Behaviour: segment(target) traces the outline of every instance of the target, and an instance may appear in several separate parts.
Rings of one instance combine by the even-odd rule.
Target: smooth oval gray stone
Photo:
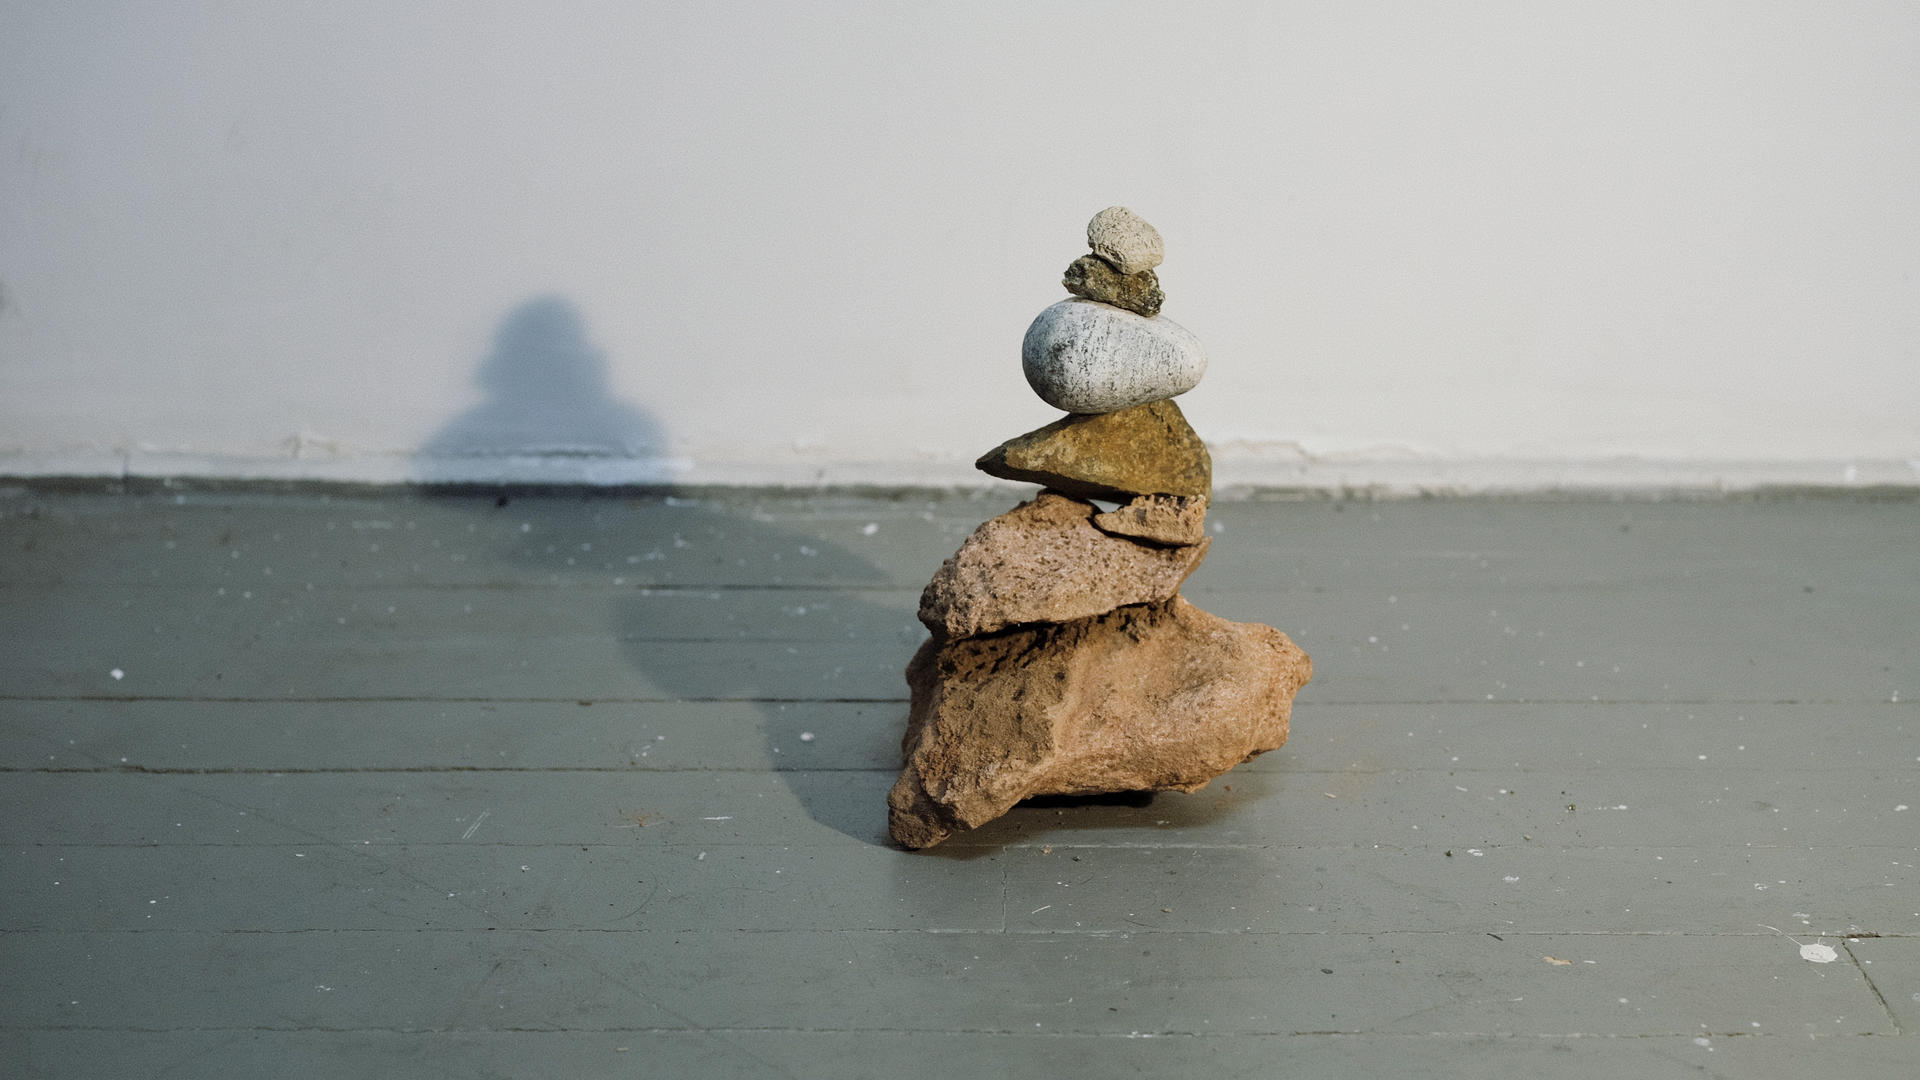
[[[1148,318],[1104,304],[1076,298],[1056,303],[1039,314],[1027,330],[1022,347],[1023,370],[1031,387],[1044,401],[1068,413],[1095,414],[1112,412],[1186,393],[1199,383],[1207,365],[1200,341],[1191,332],[1164,317]]]

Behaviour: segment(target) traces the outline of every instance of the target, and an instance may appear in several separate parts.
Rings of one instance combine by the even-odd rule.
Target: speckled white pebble
[[[1023,370],[1031,387],[1044,401],[1068,413],[1091,414],[1112,412],[1185,393],[1199,383],[1207,363],[1200,341],[1191,332],[1164,317],[1147,318],[1108,305],[1076,298],[1056,303],[1039,314],[1027,330],[1022,347]]]

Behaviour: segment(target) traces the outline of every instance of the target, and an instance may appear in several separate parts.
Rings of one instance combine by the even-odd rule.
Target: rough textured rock
[[[1064,272],[1062,284],[1069,292],[1087,299],[1116,306],[1149,318],[1158,315],[1166,297],[1153,271],[1149,270],[1133,274],[1122,274],[1104,261],[1092,255],[1085,255],[1075,260]]]
[[[1175,546],[1197,544],[1204,538],[1205,518],[1208,501],[1205,496],[1142,495],[1113,511],[1097,514],[1091,520],[1096,529],[1111,535],[1138,539],[1158,544]]]
[[[1164,244],[1161,236],[1153,226],[1125,207],[1115,206],[1101,211],[1090,220],[1087,230],[1088,244],[1095,254],[1123,273],[1132,274],[1152,269],[1161,264],[1164,258]]]
[[[903,748],[906,767],[888,796],[890,833],[901,846],[924,849],[960,829],[978,827],[1031,796],[1142,790],[1195,790],[1227,769],[1286,741],[1293,695],[1311,676],[1311,660],[1278,630],[1258,624],[1233,623],[1201,611],[1178,597],[1164,603],[1123,608],[1091,619],[1019,629],[1003,634],[923,645],[907,669],[912,704]]]
[[[1073,496],[1126,501],[1143,494],[1209,495],[1211,486],[1211,465],[1208,450],[1171,400],[1095,416],[1070,416],[1010,440],[978,459],[976,467],[991,475],[1011,480],[1036,483]]]
[[[1043,310],[1029,326],[1022,343],[1023,370],[1031,387],[1043,400],[1069,413],[1089,414],[1110,412],[1184,393],[1198,384],[1206,369],[1206,356],[1197,336],[1165,317],[1148,318],[1102,303],[1077,298],[1062,301]]]
[[[937,637],[960,638],[998,631],[1013,625],[1037,622],[1064,622],[1105,613],[1122,606],[1169,599],[1205,557],[1207,541],[1176,547],[1155,546],[1103,532],[1092,524],[1093,506],[1058,494],[1046,493],[982,524],[941,567],[922,593],[918,617]]]

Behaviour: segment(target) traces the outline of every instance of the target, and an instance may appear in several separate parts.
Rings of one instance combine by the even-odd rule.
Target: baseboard
[[[402,454],[365,454],[330,457],[251,457],[178,453],[85,451],[53,453],[0,453],[0,480],[159,481],[376,486],[479,486],[623,488],[728,487],[815,489],[977,488],[1020,487],[983,476],[964,461],[927,458],[860,462],[804,460],[712,461],[572,455],[489,455],[430,457]],[[1920,492],[1920,459],[1798,460],[1664,460],[1623,457],[1602,459],[1276,458],[1228,451],[1215,458],[1215,490],[1222,499],[1294,492],[1307,496],[1422,497],[1442,495],[1624,494],[1641,496],[1737,494],[1776,491]]]

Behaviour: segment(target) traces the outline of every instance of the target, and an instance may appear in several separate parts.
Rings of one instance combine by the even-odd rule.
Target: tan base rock
[[[1094,506],[1051,492],[1042,495],[982,524],[940,568],[923,591],[917,616],[937,637],[960,638],[995,632],[1013,625],[1038,622],[1064,622],[1101,614],[1122,606],[1167,600],[1200,564],[1210,543],[1206,540],[1177,547],[1158,546],[1108,534],[1093,525]]]
[[[1210,495],[1212,462],[1205,445],[1170,398],[1113,412],[1093,415],[1072,415],[1004,443],[977,460],[976,468],[996,477],[1039,484],[1078,497],[1126,501],[1141,494]]]
[[[1204,538],[1205,518],[1208,502],[1206,496],[1143,495],[1114,510],[1094,515],[1092,522],[1096,528],[1111,535],[1138,539],[1158,544],[1175,546],[1197,544]]]
[[[1293,694],[1311,678],[1311,660],[1281,632],[1265,625],[1236,623],[1208,614],[1177,597],[1162,603],[1127,607],[1090,619],[1022,628],[991,636],[925,643],[906,669],[912,704],[903,746],[906,767],[888,796],[890,833],[904,848],[928,848],[958,830],[980,826],[1032,796],[1146,790],[1195,790],[1238,763],[1285,743]]]

